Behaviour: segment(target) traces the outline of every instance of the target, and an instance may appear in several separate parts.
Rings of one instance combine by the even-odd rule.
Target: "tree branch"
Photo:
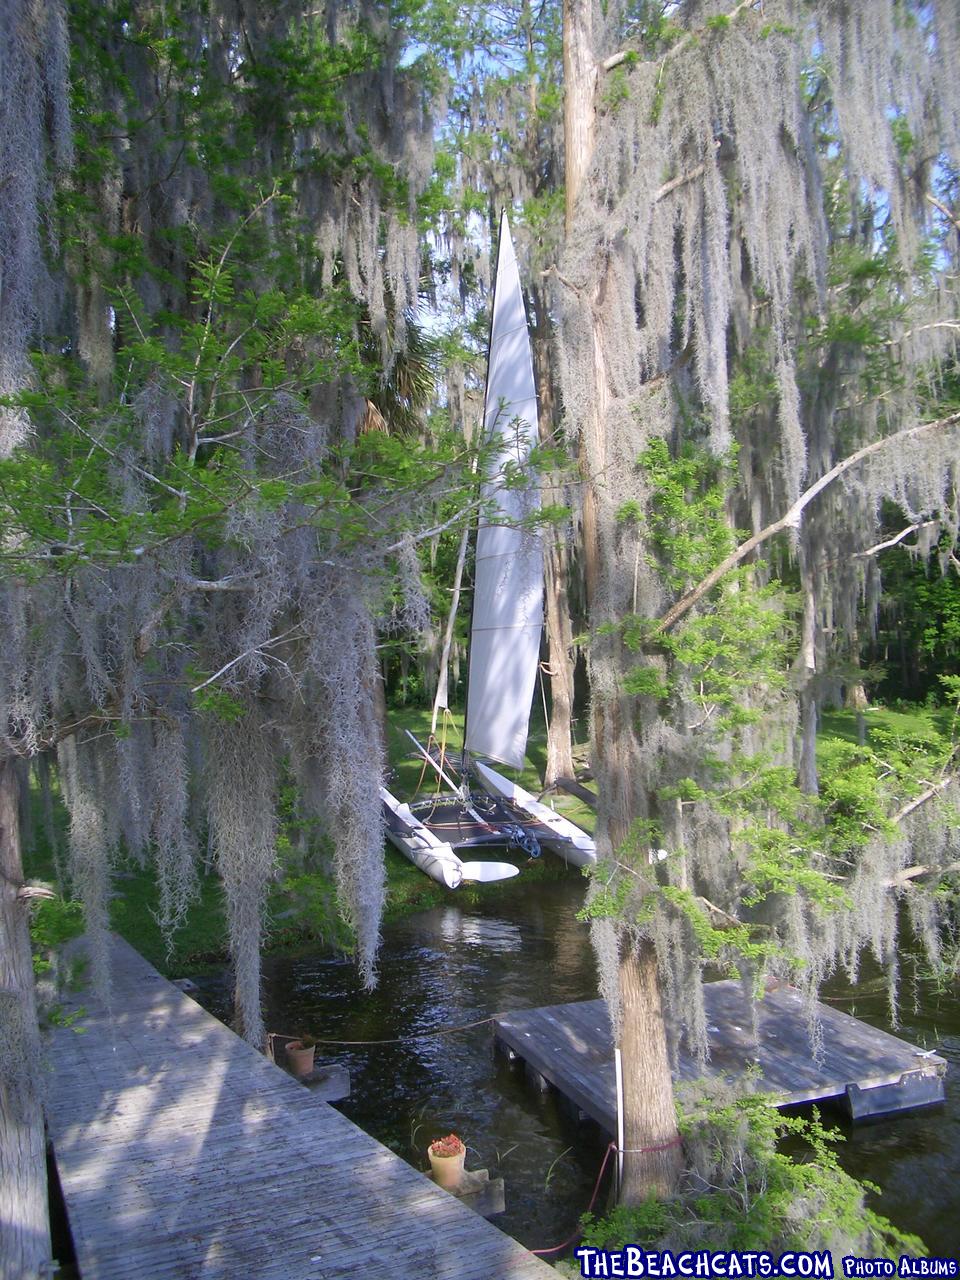
[[[960,219],[942,202],[930,193],[925,193],[925,199],[946,217],[960,234]]]
[[[261,653],[289,638],[300,628],[298,623],[284,632],[239,654],[225,664],[215,673],[197,685],[191,688],[191,694],[195,694],[211,684],[243,660],[257,653]]]
[[[636,54],[634,50],[622,50],[609,56],[599,64],[599,69],[604,72],[609,72]],[[695,31],[689,31],[667,50],[663,58],[664,62],[678,52],[693,40],[695,36],[699,36],[707,28],[702,28]],[[733,20],[744,10],[755,7],[758,2],[762,4],[762,0],[742,0],[725,16],[728,22]]]
[[[854,558],[867,558],[899,544],[912,533],[933,526],[938,526],[940,521],[934,520],[923,522],[917,522],[900,531],[897,535],[866,550],[855,554]]]
[[[653,202],[657,202],[681,186],[702,176],[706,170],[706,164],[702,163],[689,172],[677,176],[661,186],[655,194]],[[719,142],[715,140],[714,147],[719,148]]]
[[[953,773],[947,775],[938,782],[930,786],[903,806],[892,816],[891,821],[898,824],[911,813],[944,790],[960,778],[960,774]]]
[[[553,275],[567,288],[575,294],[578,298],[581,297],[582,290],[561,274],[555,263],[541,272],[543,278]]]
[[[729,555],[696,586],[689,591],[667,611],[657,625],[657,631],[666,632],[678,621],[729,572],[738,565],[755,549],[786,528],[799,528],[803,511],[815,498],[835,480],[869,456],[889,446],[933,430],[946,429],[960,424],[960,411],[944,418],[907,428],[864,446],[838,463],[804,492],[783,516],[755,534]]]
[[[903,341],[916,333],[943,328],[955,331],[960,332],[960,323],[955,321],[943,320],[931,322],[917,326],[913,329],[908,330],[894,338],[889,340],[885,345],[892,346],[899,342]]]
[[[944,874],[960,871],[960,860],[941,867],[925,865],[918,865],[906,868],[884,883],[884,888],[904,887],[912,883],[912,881],[924,875],[933,873]]]
[[[62,409],[57,409],[77,433],[89,440],[91,444],[105,452],[109,456],[125,465],[129,465],[132,470],[178,499],[184,499],[186,495],[181,491],[170,486],[149,471],[130,461],[120,459],[116,451],[99,439],[84,429],[74,417]]]
[[[411,536],[410,541],[415,544],[419,543],[437,535],[454,526],[485,504],[486,499],[478,499],[460,510],[447,520],[440,524]],[[404,544],[405,538],[384,548],[385,554],[392,554],[399,550]]]

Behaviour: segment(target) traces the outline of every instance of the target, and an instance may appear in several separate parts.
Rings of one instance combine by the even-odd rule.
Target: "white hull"
[[[504,800],[511,806],[549,829],[550,835],[545,835],[538,829],[537,839],[572,865],[580,867],[596,863],[596,849],[594,841],[586,832],[539,801],[522,787],[482,762],[472,760],[471,768],[488,793]]]
[[[386,833],[392,844],[417,867],[440,884],[451,889],[457,888],[464,882],[493,882],[513,877],[519,873],[519,868],[510,863],[486,861],[463,861],[456,853],[451,845],[443,841],[416,817],[408,805],[400,801],[382,786],[379,793],[384,808],[393,818],[393,822],[388,821]]]

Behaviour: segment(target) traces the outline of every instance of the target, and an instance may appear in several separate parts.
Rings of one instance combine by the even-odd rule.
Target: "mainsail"
[[[501,222],[484,411],[485,438],[495,445],[481,493],[487,504],[477,537],[474,602],[470,644],[465,746],[467,752],[519,767],[523,764],[543,623],[543,557],[539,532],[522,524],[539,510],[539,483],[528,471],[529,456],[538,439],[537,401],[527,322],[513,245],[505,211]]]

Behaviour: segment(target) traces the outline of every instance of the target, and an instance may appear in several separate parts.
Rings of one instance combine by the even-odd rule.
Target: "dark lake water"
[[[429,1034],[439,1027],[460,1027],[505,1011],[596,997],[596,974],[586,927],[574,918],[586,884],[573,872],[561,881],[524,885],[522,875],[477,907],[451,896],[448,905],[408,917],[384,930],[380,986],[372,994],[361,991],[350,959],[321,954],[269,958],[265,963],[264,1000],[268,1029],[287,1034],[307,1033],[334,1040],[403,1040],[397,1044],[322,1046],[317,1051],[350,1069],[352,1095],[340,1108],[356,1123],[417,1167],[426,1166],[425,1148],[432,1139],[455,1130],[468,1144],[467,1168],[485,1168],[505,1178],[507,1210],[494,1221],[530,1248],[550,1247],[568,1239],[591,1196],[607,1140],[594,1126],[575,1123],[550,1093],[541,1096],[528,1087],[521,1072],[494,1053],[489,1024],[441,1036]],[[960,1255],[960,1000],[922,983],[904,998],[899,1036],[937,1050],[949,1060],[946,1106],[866,1126],[839,1126],[847,1138],[839,1155],[845,1168],[881,1187],[873,1205],[902,1228],[921,1235],[933,1255]],[[826,989],[825,1000],[890,1031],[883,980],[867,976],[855,990],[839,982]],[[202,979],[201,999],[220,1017],[227,1013],[223,983]]]

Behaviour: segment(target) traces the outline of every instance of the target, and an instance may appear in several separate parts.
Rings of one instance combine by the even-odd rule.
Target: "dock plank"
[[[484,1280],[493,1275],[516,1280],[546,1280],[553,1270],[380,1144],[244,1042],[153,969],[127,943],[113,940],[114,991],[110,1011],[85,997],[84,1035],[58,1027],[51,1044],[47,1116],[82,1280],[225,1280],[248,1274],[262,1280],[342,1280],[359,1275],[374,1280],[414,1274],[432,1280]]]
[[[803,998],[791,987],[769,991],[753,1010],[739,982],[725,981],[706,984],[704,994],[708,1031],[709,1059],[704,1067],[681,1050],[674,1076],[684,1080],[716,1076],[734,1082],[760,1072],[748,1089],[775,1094],[779,1106],[843,1096],[852,1084],[867,1090],[899,1082],[904,1073],[943,1075],[945,1060],[819,1002],[815,1009],[822,1039],[819,1054],[812,1050]],[[610,1134],[616,1134],[616,1092],[612,1037],[605,1002],[594,1000],[501,1014],[494,1021],[494,1036]]]

